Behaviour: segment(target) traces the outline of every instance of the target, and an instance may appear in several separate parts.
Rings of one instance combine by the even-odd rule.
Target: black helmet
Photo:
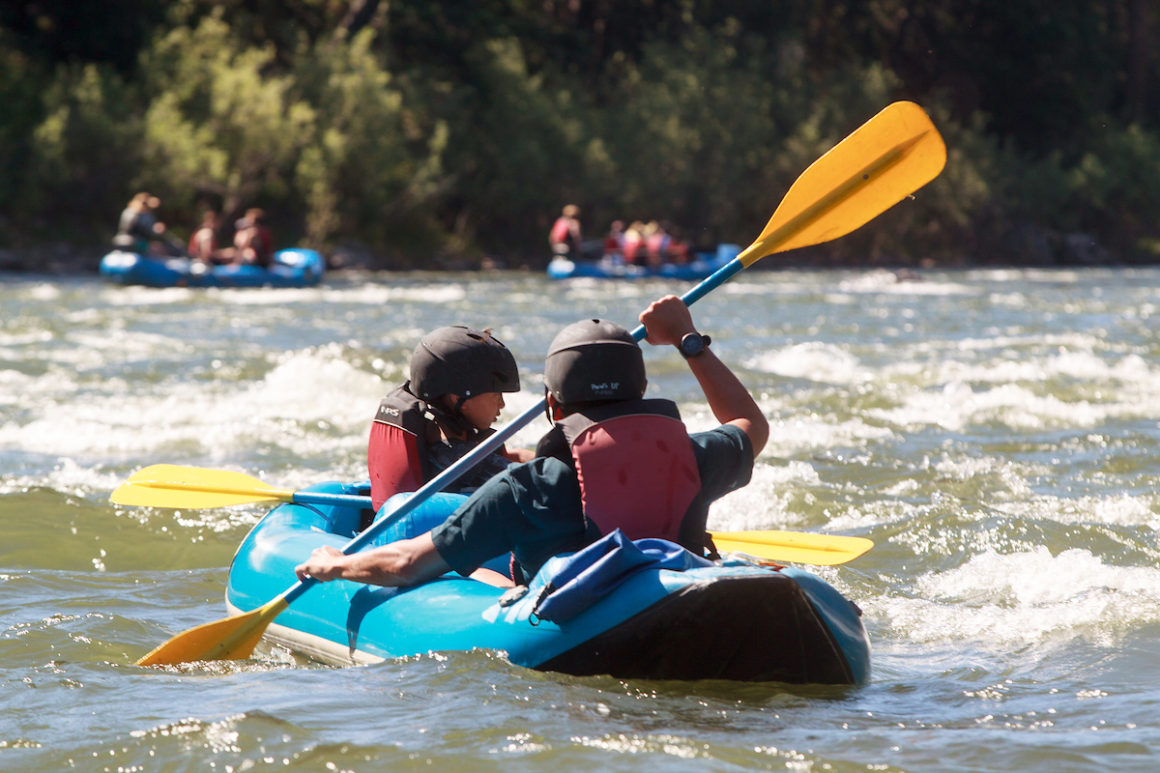
[[[626,329],[614,323],[597,319],[582,320],[566,327],[551,342],[545,362],[545,386],[556,400],[564,405],[597,401],[633,399],[643,397],[647,382],[641,348]]]
[[[443,395],[454,394],[466,399],[483,393],[494,392],[518,392],[520,387],[517,365],[513,356],[503,343],[486,331],[480,331],[461,326],[449,326],[432,331],[421,339],[410,360],[410,389],[415,396],[429,402]]]

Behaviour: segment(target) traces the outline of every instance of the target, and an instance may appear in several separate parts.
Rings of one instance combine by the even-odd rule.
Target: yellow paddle
[[[110,498],[115,504],[184,509],[208,509],[235,505],[277,501],[310,504],[346,505],[362,508],[372,508],[371,498],[366,497],[339,495],[274,488],[260,480],[244,473],[168,464],[159,464],[146,467],[134,473],[111,494]]]
[[[946,149],[941,137],[924,111],[913,102],[899,101],[887,107],[812,164],[794,183],[758,238],[737,257],[747,267],[767,254],[823,243],[851,232],[936,177],[945,165]]]
[[[150,466],[136,472],[112,493],[111,500],[118,504],[190,509],[214,508],[242,504],[280,501],[307,504],[346,505],[362,509],[373,507],[370,497],[342,495],[274,488],[258,479],[243,473],[194,467],[160,464]],[[874,546],[871,541],[863,538],[779,531],[714,532],[714,541],[719,550],[741,552],[764,560],[822,565],[842,564],[860,556]]]
[[[738,552],[761,559],[778,562],[810,564],[824,566],[839,565],[850,561],[862,555],[871,549],[874,543],[868,538],[772,530],[761,531],[715,532],[710,533],[719,552]]]
[[[761,258],[780,251],[826,242],[852,231],[935,178],[945,165],[946,151],[940,135],[921,108],[909,102],[893,102],[806,169],[790,189],[757,240],[732,261],[682,296],[688,306]],[[317,581],[307,577],[258,609],[179,633],[137,662],[142,665],[165,664],[214,659],[239,659],[248,657],[265,629],[278,613]],[[342,549],[347,555],[361,549],[392,524],[416,508],[499,447],[544,411],[542,400],[426,484],[388,517],[381,518]],[[234,498],[231,504],[238,504],[237,477],[227,479],[216,495]],[[282,500],[281,491],[264,487],[263,499],[242,501]],[[636,341],[645,338],[642,325],[632,332]],[[137,488],[163,489],[138,481]],[[304,492],[287,492],[292,502]],[[215,492],[199,491],[197,497],[214,496]]]

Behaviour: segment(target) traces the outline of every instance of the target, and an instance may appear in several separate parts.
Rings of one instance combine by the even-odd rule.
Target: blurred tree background
[[[911,99],[928,110],[949,145],[948,169],[932,184],[850,237],[788,257],[815,265],[1154,262],[1160,257],[1160,58],[1153,43],[1160,12],[1150,0],[1059,0],[1053,3],[998,3],[983,0],[795,0],[761,4],[744,0],[213,0],[11,0],[0,8],[0,246],[13,249],[51,242],[104,246],[126,201],[139,189],[163,198],[162,217],[180,237],[188,234],[207,204],[221,208],[228,220],[252,205],[268,210],[280,245],[299,244],[359,256],[376,268],[466,266],[491,256],[509,265],[543,266],[547,259],[546,231],[564,203],[579,203],[588,237],[599,237],[613,218],[671,221],[699,246],[754,239],[793,180],[809,163],[890,101]]]

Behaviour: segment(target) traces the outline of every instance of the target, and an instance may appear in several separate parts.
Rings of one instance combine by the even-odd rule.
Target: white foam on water
[[[48,486],[56,491],[82,498],[89,496],[94,492],[109,492],[122,482],[122,478],[116,474],[81,465],[72,459],[66,457],[58,460],[52,470],[47,474],[39,469],[30,474],[7,474],[0,478],[0,494],[9,494],[40,486]]]
[[[839,421],[814,413],[810,413],[787,419],[774,420],[770,424],[770,438],[760,456],[786,457],[812,453],[833,448],[862,447],[871,441],[887,440],[893,437],[893,432],[889,429],[868,424],[857,418]]]
[[[797,519],[790,507],[792,500],[800,499],[802,489],[820,485],[820,481],[813,467],[803,462],[792,462],[783,465],[755,464],[750,484],[716,501],[710,509],[709,530],[729,531],[775,529],[794,529],[793,523]]]
[[[1109,565],[1087,550],[1070,549],[1053,556],[1046,547],[1004,555],[989,549],[975,555],[958,568],[919,577],[907,598],[899,596],[876,599],[871,613],[899,631],[897,635],[912,642],[931,643],[968,640],[981,648],[999,652],[1013,648],[1081,637],[1105,646],[1113,646],[1120,633],[1160,620],[1160,568]]]
[[[45,386],[65,396],[76,390],[76,381],[60,373],[56,389],[51,388],[52,378],[40,377],[34,380],[41,395],[37,403],[37,417],[22,426],[9,421],[0,427],[0,446],[16,446],[30,452],[75,457],[110,455],[145,455],[196,444],[223,458],[232,454],[239,444],[268,443],[286,448],[291,453],[318,453],[365,443],[367,427],[384,387],[378,376],[354,368],[342,358],[338,345],[287,354],[257,382],[239,383],[235,381],[166,383],[149,392],[109,382],[102,393],[44,402]],[[310,423],[326,426],[311,432]]]
[[[818,342],[808,342],[756,355],[747,359],[744,364],[749,369],[782,377],[804,379],[824,383],[850,386],[872,380],[874,376],[873,370],[863,367],[855,355],[837,346]]]
[[[963,284],[946,280],[935,281],[916,275],[879,269],[864,272],[842,279],[838,284],[838,289],[844,293],[863,294],[867,293],[905,295],[917,295],[941,297],[974,295],[978,292]]]
[[[1001,482],[1004,495],[1014,499],[1033,498],[1034,494],[1027,481],[1028,476],[1031,471],[1026,464],[1018,464],[1008,459],[991,456],[961,456],[951,457],[945,455],[933,462],[933,468],[941,478],[961,482],[968,482],[973,480],[994,478]],[[1046,473],[1046,469],[1038,471]]]
[[[1101,356],[1087,346],[1073,347],[1062,352],[1066,344],[1058,344],[1053,351],[1041,353],[1028,353],[1015,348],[1006,355],[989,357],[983,363],[954,358],[953,353],[939,352],[940,360],[931,377],[935,383],[957,382],[988,383],[1038,383],[1052,381],[1068,381],[1080,384],[1106,385],[1109,380],[1119,386],[1133,386],[1152,393],[1160,392],[1160,366],[1153,366],[1140,356],[1134,353],[1112,358]],[[992,346],[988,349],[1000,349],[1005,348]],[[961,354],[964,347],[956,347]]]
[[[1094,404],[1088,401],[1067,402],[1052,395],[1041,396],[1028,388],[1011,384],[1004,384],[991,389],[976,389],[964,382],[950,382],[935,390],[921,390],[903,394],[900,405],[894,408],[868,411],[869,416],[896,426],[913,428],[927,425],[958,431],[971,425],[995,422],[1026,430],[1070,426],[1094,427],[1120,411],[1117,407]]]
[[[48,374],[29,376],[13,370],[0,370],[0,404],[11,403],[5,418],[26,407],[28,417],[0,422],[0,446],[55,459],[46,484],[63,491],[109,491],[121,482],[119,473],[89,471],[85,461],[96,458],[137,458],[144,463],[173,463],[232,468],[239,457],[252,468],[255,455],[296,461],[290,471],[279,464],[276,476],[262,478],[273,484],[296,487],[327,478],[346,480],[365,478],[367,432],[380,398],[401,381],[401,372],[372,373],[348,363],[343,345],[335,344],[280,355],[265,374],[255,380],[169,380],[131,386],[120,378],[85,387],[77,371],[116,359],[155,358],[161,344],[179,348],[183,345],[152,334],[133,333],[112,341],[93,334],[79,335],[85,345],[63,348],[60,360]],[[540,380],[529,375],[523,392],[504,395],[507,405],[496,427],[501,427],[537,403],[542,396]],[[538,418],[508,441],[512,448],[533,448],[549,425]],[[5,480],[10,486],[46,485],[44,477]],[[252,475],[263,470],[245,469]]]
[[[101,303],[109,306],[116,307],[161,306],[179,303],[185,303],[193,299],[206,290],[191,288],[151,288],[136,286],[115,286],[109,285],[99,291]]]
[[[38,344],[49,343],[53,337],[51,331],[39,330],[26,332],[6,333],[0,330],[0,357],[15,361],[22,352],[17,348]]]
[[[866,423],[859,418],[841,419],[814,412],[798,413],[779,396],[762,394],[757,399],[758,405],[770,423],[770,438],[758,458],[781,458],[813,453],[830,448],[864,447],[868,443],[889,440],[895,436],[891,429]],[[720,425],[702,398],[680,405],[681,418],[691,432],[703,432]]]
[[[40,356],[44,360],[82,371],[103,368],[114,363],[129,363],[139,360],[157,360],[162,352],[167,358],[180,361],[195,352],[195,347],[187,342],[174,341],[171,337],[143,331],[117,331],[115,335],[110,335],[106,332],[77,329],[70,333],[67,347],[47,347]]]
[[[1142,526],[1150,528],[1160,533],[1160,492],[1151,492],[1144,495],[1120,494],[1110,494],[1104,497],[1096,496],[1083,496],[1071,499],[1041,495],[1024,498],[1016,497],[1002,505],[1002,510],[1005,514],[1021,518],[1048,518],[1054,522],[1081,525],[1090,524],[1101,524],[1111,526]],[[1160,550],[1160,543],[1155,546]]]
[[[58,300],[62,297],[63,293],[60,287],[56,283],[40,282],[29,282],[16,291],[16,297],[22,299],[49,302],[53,302]]]
[[[296,304],[316,301],[322,292],[321,288],[313,287],[305,288],[278,288],[273,292],[260,291],[255,292],[255,288],[208,288],[207,297],[226,306],[237,307],[268,307],[291,308]]]

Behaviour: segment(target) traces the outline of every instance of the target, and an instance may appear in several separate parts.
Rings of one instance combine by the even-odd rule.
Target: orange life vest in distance
[[[199,258],[203,257],[203,245],[205,248],[204,252],[211,256],[216,251],[218,246],[216,234],[213,228],[203,225],[194,231],[190,238],[187,251],[195,258]]]
[[[577,472],[585,516],[605,535],[618,528],[630,539],[657,537],[680,543],[681,527],[690,505],[700,490],[701,482],[692,444],[674,402],[654,399],[629,401],[602,406],[569,415],[558,422],[568,443]]]
[[[626,235],[622,243],[622,251],[624,259],[628,263],[636,263],[641,255],[641,251],[644,246],[644,241],[635,230],[631,235]]]
[[[580,245],[576,242],[576,238],[572,226],[574,220],[562,216],[555,221],[550,231],[549,237],[549,241],[551,245],[561,244],[565,244],[572,250],[578,249]]]
[[[655,259],[659,260],[663,260],[666,256],[669,240],[668,235],[662,232],[653,234],[649,236],[645,239],[645,244],[648,254]]]

